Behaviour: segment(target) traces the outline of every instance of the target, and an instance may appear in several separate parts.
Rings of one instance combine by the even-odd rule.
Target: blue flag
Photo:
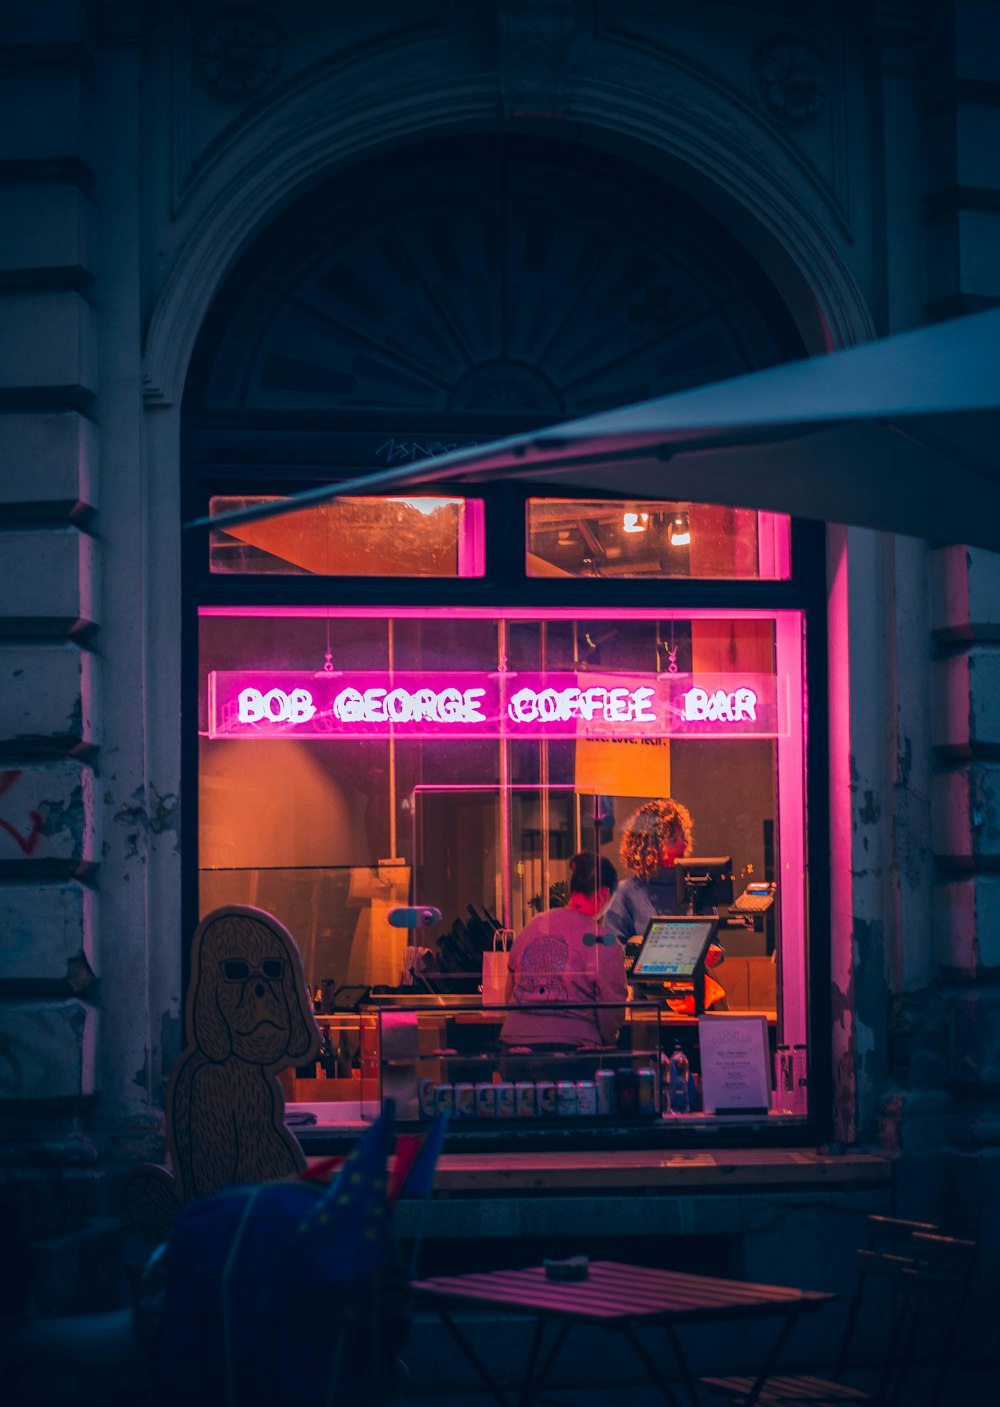
[[[387,1363],[386,1344],[399,1342],[405,1330],[405,1303],[386,1197],[387,1163],[393,1140],[394,1109],[389,1101],[381,1116],[366,1132],[329,1187],[301,1179],[232,1188],[179,1209],[167,1253],[167,1284],[161,1355],[164,1383],[174,1397],[243,1407],[315,1407],[315,1403],[357,1395]]]

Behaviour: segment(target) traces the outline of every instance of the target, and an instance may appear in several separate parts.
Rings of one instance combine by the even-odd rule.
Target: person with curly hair
[[[617,889],[605,915],[605,928],[626,945],[634,938],[643,936],[650,919],[657,915],[671,915],[686,912],[678,897],[674,867],[677,861],[693,852],[693,821],[687,808],[672,798],[647,801],[635,811],[626,824],[621,843],[620,852],[623,863],[633,873]],[[706,972],[704,1008],[727,1006],[724,988]],[[694,1000],[688,996],[666,1002],[677,1014],[693,1014]],[[707,951],[706,966],[715,967],[724,960],[724,949],[714,942]]]
[[[635,811],[626,824],[621,843],[621,860],[632,876],[619,885],[605,916],[605,926],[625,944],[632,936],[643,934],[650,918],[656,915],[684,912],[678,901],[673,867],[677,860],[692,853],[693,821],[687,808],[672,798],[647,801]]]

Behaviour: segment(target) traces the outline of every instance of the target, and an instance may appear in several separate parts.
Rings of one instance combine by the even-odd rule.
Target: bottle
[[[324,1026],[319,1059],[324,1077],[330,1079],[337,1077],[337,1056],[332,1043],[331,1032],[329,1026]]]
[[[670,1108],[672,1114],[687,1114],[690,1108],[688,1079],[689,1075],[689,1061],[678,1039],[670,1058],[668,1084]]]

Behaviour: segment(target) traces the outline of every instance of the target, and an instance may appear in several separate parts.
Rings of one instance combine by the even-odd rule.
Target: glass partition
[[[604,577],[622,579],[787,579],[790,574],[790,519],[785,515],[721,505],[682,502],[532,498],[528,501],[526,529],[526,572],[529,577]]]
[[[483,505],[481,500],[415,495],[408,497],[346,497],[253,522],[210,530],[210,570],[212,574],[241,574],[445,578],[469,578],[483,575]],[[213,495],[208,508],[211,516],[281,500],[279,495]]]

